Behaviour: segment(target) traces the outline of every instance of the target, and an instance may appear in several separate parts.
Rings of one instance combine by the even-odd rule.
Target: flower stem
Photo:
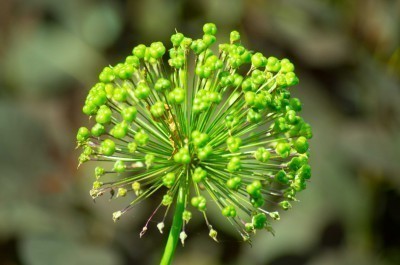
[[[172,224],[169,235],[164,252],[163,256],[161,260],[160,265],[170,265],[172,261],[174,254],[179,238],[183,222],[182,215],[184,210],[186,195],[186,180],[183,176],[181,179],[182,184],[179,188],[176,206]]]

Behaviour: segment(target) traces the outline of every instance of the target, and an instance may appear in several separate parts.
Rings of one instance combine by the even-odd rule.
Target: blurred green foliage
[[[175,28],[190,36],[200,36],[201,25],[210,21],[217,23],[220,37],[227,39],[229,30],[239,29],[248,47],[268,55],[291,58],[297,67],[300,84],[293,93],[304,101],[304,117],[312,124],[314,135],[311,146],[313,177],[308,190],[300,196],[301,202],[275,224],[276,236],[258,235],[251,246],[243,243],[222,225],[218,226],[219,214],[213,215],[223,238],[217,247],[200,223],[192,225],[185,248],[178,248],[176,264],[320,264],[400,264],[400,214],[399,210],[400,197],[400,1],[286,0],[282,1],[238,0],[173,1],[169,0],[127,1],[107,1],[1,0],[0,5],[0,253],[0,265],[24,264],[31,265],[96,264],[100,265],[139,264],[157,264],[166,237],[158,233],[156,225],[140,240],[139,233],[155,205],[148,202],[133,210],[117,224],[112,224],[111,213],[118,201],[94,204],[88,193],[94,169],[88,166],[76,171],[78,153],[74,149],[75,131],[85,121],[80,111],[87,91],[95,82],[102,67],[116,62],[129,54],[134,45],[160,40],[170,46],[168,38]]]

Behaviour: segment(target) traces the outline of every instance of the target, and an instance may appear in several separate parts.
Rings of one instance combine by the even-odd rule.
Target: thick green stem
[[[176,207],[174,215],[173,220],[168,239],[160,265],[170,265],[172,261],[174,254],[179,238],[183,222],[182,215],[185,207],[186,189],[186,180],[182,180],[179,188],[177,200]],[[184,179],[186,178],[181,178]]]

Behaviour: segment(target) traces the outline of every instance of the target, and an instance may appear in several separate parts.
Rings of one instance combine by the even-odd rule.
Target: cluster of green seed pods
[[[127,207],[114,213],[112,217],[116,220],[146,198],[160,198],[158,209],[165,209],[158,226],[161,232],[168,212],[175,201],[183,204],[182,218],[183,222],[181,238],[186,239],[185,227],[191,218],[200,216],[204,218],[212,238],[216,240],[217,233],[209,222],[213,219],[207,215],[207,207],[217,207],[245,240],[249,240],[251,234],[260,229],[272,230],[270,221],[279,219],[278,209],[291,209],[291,202],[296,200],[296,194],[305,189],[311,175],[309,163],[309,140],[312,136],[311,127],[299,114],[302,108],[301,100],[291,97],[290,89],[299,82],[293,64],[287,59],[280,59],[249,50],[242,45],[239,32],[233,31],[230,35],[230,42],[215,46],[217,29],[213,23],[206,23],[203,28],[204,37],[194,40],[178,32],[171,36],[171,45],[169,50],[160,42],[153,43],[149,46],[137,45],[123,63],[103,68],[99,76],[99,82],[90,89],[83,108],[83,113],[91,117],[89,127],[80,127],[76,139],[83,151],[79,159],[80,164],[89,161],[104,161],[95,170],[95,179],[90,194],[94,198],[109,192],[113,198],[131,198]],[[195,65],[192,70],[189,62],[193,57]],[[178,198],[179,190],[185,190],[183,197]],[[142,233],[147,230],[148,221]]]

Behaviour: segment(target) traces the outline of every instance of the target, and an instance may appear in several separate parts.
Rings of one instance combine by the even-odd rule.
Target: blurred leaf
[[[22,194],[25,194],[25,189],[31,189],[33,184],[37,179],[38,174],[51,167],[52,160],[48,153],[49,143],[46,138],[45,128],[40,123],[22,111],[18,104],[2,100],[0,103],[0,129],[1,133],[0,142],[1,149],[0,158],[0,167],[5,175],[0,176],[0,183],[2,187],[9,187],[0,194],[0,198],[10,196],[18,191]]]
[[[73,78],[81,82],[89,84],[94,79],[91,77],[96,75],[94,71],[99,64],[103,64],[102,57],[81,40],[70,33],[59,27],[46,24],[41,24],[34,32],[28,32],[23,24],[19,25],[17,23],[12,40],[3,62],[1,62],[5,82],[11,87],[15,87],[19,92],[30,95],[59,92],[61,89],[65,89],[64,84],[66,80]]]
[[[177,21],[180,8],[179,1],[150,0],[145,1],[138,1],[130,6],[130,14],[129,18],[131,21],[132,27],[136,29],[147,39],[153,42],[158,41],[169,40],[169,38],[174,31],[175,26],[177,25]]]
[[[104,48],[110,46],[116,39],[120,34],[122,26],[121,23],[121,18],[120,14],[118,14],[113,6],[105,3],[98,5],[96,5],[89,9],[83,17],[82,26],[82,33],[85,40],[91,45],[98,48]]]
[[[42,265],[46,264],[57,265],[84,265],[88,264],[105,265],[116,265],[121,264],[121,260],[119,258],[113,251],[108,248],[75,242],[61,239],[62,238],[40,236],[42,237],[30,237],[23,240],[20,246],[21,257],[25,265]]]

